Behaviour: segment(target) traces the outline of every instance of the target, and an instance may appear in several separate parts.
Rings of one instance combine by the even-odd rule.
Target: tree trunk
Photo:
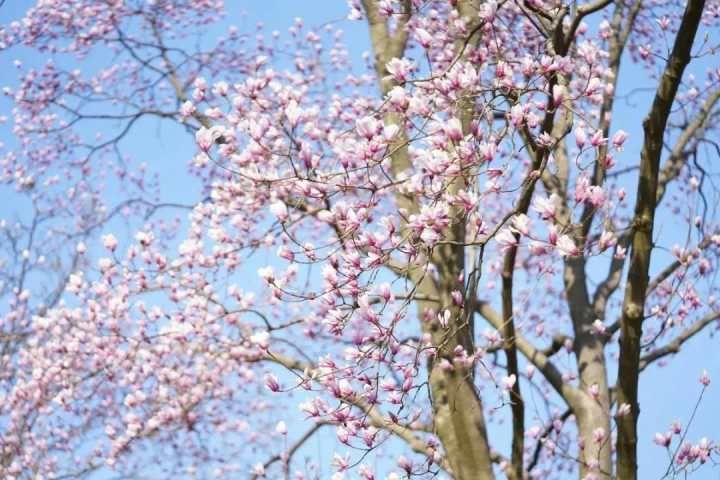
[[[659,169],[666,125],[685,68],[690,61],[691,48],[700,22],[705,0],[689,0],[674,43],[673,50],[660,81],[651,109],[643,124],[645,136],[641,157],[635,212],[632,227],[632,250],[621,319],[620,350],[618,381],[618,405],[630,405],[630,414],[615,418],[618,427],[617,450],[617,477],[622,480],[633,480],[637,478],[637,422],[639,414],[638,393],[641,342],[651,254],[653,246],[653,229],[658,187]]]

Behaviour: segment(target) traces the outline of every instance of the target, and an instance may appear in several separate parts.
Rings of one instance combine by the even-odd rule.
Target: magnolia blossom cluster
[[[210,50],[193,55],[179,52],[183,32],[217,21],[222,1],[40,2],[21,22],[1,31],[2,49],[24,42],[47,52],[86,55],[105,47],[124,59],[92,75],[65,71],[53,62],[24,74],[20,86],[5,93],[15,104],[15,130],[22,148],[3,157],[2,178],[20,192],[61,185],[64,193],[32,197],[45,215],[71,214],[83,235],[66,234],[73,256],[54,303],[28,308],[29,290],[18,287],[3,325],[25,320],[13,333],[25,337],[12,352],[13,375],[2,378],[0,472],[8,478],[53,477],[103,469],[136,472],[156,462],[176,474],[273,478],[281,470],[289,477],[292,440],[307,438],[320,428],[333,431],[332,478],[431,478],[451,471],[436,423],[429,377],[465,378],[484,400],[490,424],[503,426],[520,388],[531,387],[543,409],[527,410],[525,463],[532,466],[531,478],[561,476],[581,464],[593,479],[599,462],[582,456],[615,441],[610,427],[573,428],[574,415],[560,407],[559,394],[566,385],[609,419],[633,414],[630,404],[612,405],[608,385],[584,384],[576,360],[576,336],[607,349],[599,355],[614,359],[623,300],[595,301],[588,324],[573,331],[567,291],[574,282],[618,290],[628,255],[632,196],[626,174],[641,140],[610,124],[606,102],[616,89],[606,22],[594,28],[582,21],[573,26],[573,48],[552,51],[525,8],[544,12],[548,3],[485,3],[468,19],[459,14],[455,2],[376,1],[376,14],[411,46],[379,66],[386,76],[355,72],[339,31],[309,29],[298,19],[288,31],[289,43],[258,32],[253,44],[234,28]],[[650,284],[644,322],[642,369],[668,355],[653,346],[679,338],[694,325],[717,323],[714,277],[720,240],[716,225],[697,213],[670,207],[668,211],[700,241],[666,246],[672,269],[660,271]],[[149,116],[169,120],[189,130],[196,149],[184,159],[203,193],[175,229],[150,218],[157,208],[145,196],[160,193],[156,180],[147,180],[144,166],[128,170],[118,145],[136,121]],[[709,461],[718,449],[711,439],[689,444],[676,426],[653,440],[668,449],[680,434],[673,460],[679,470]],[[496,324],[469,329],[473,339],[458,338],[457,331],[499,300],[509,267],[516,270],[515,306]],[[73,127],[77,122],[107,120],[84,106],[90,100],[109,106],[108,117],[125,123],[118,136],[89,143]],[[108,178],[103,164],[141,196],[113,210],[103,199],[100,181]],[[512,374],[497,354],[519,341],[503,329],[511,318],[528,359]],[[703,181],[681,169],[682,185],[670,194],[703,201]],[[129,237],[108,222],[118,212],[142,220]],[[645,57],[638,39],[655,39],[643,16],[630,54]],[[684,112],[700,111],[700,93],[684,88]],[[350,1],[352,19],[365,17],[363,2]],[[499,469],[511,468],[503,452],[492,450]],[[313,478],[314,466],[292,472],[295,478]],[[661,31],[674,29],[675,17],[660,20]],[[401,4],[409,4],[413,14],[403,25]],[[606,270],[616,274],[601,282],[594,273]],[[167,458],[164,448],[181,453],[178,461]],[[388,462],[383,449],[401,452]],[[590,264],[588,279],[575,275]],[[558,367],[548,373],[550,357]]]

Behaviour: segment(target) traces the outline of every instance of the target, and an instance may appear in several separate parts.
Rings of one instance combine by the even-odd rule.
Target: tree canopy
[[[718,459],[717,422],[667,404],[667,417],[653,419],[655,438],[638,436],[644,373],[668,362],[685,362],[687,396],[700,406],[718,355],[684,356],[695,338],[711,339],[720,317],[716,276],[720,243],[717,177],[720,74],[717,0],[658,1],[628,0],[492,0],[350,0],[346,19],[311,26],[299,18],[281,32],[247,22],[263,3],[248,3],[248,17],[231,19],[221,0],[40,0],[0,28],[0,59],[15,66],[4,90],[8,112],[0,160],[3,198],[0,267],[0,474],[7,479],[127,478],[457,479],[638,478],[638,444],[653,441],[666,478],[682,476]],[[154,124],[173,129],[173,146],[143,152]],[[342,28],[360,26],[371,52],[361,56]],[[181,176],[180,195],[167,202],[168,185]],[[687,435],[691,423],[701,423],[699,437]],[[322,452],[307,446],[321,436]]]

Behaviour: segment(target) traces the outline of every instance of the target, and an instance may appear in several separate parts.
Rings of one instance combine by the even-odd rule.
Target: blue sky
[[[717,353],[717,345],[706,332],[688,344],[681,354],[666,367],[650,367],[641,378],[640,457],[640,478],[661,478],[667,467],[666,453],[652,443],[653,433],[668,430],[671,421],[677,419],[685,426],[701,389],[697,379],[705,367],[716,382],[707,391],[687,438],[693,442],[706,435],[711,437],[720,431],[720,417],[715,406],[720,404],[720,357]],[[227,0],[228,18],[208,33],[209,40],[225,32],[229,24],[253,28],[256,22],[262,22],[271,30],[284,31],[296,17],[302,17],[307,25],[316,25],[335,20],[340,21],[354,58],[358,58],[358,69],[362,68],[361,53],[370,49],[364,23],[346,21],[347,6],[343,0]],[[156,120],[145,120],[124,145],[125,151],[140,162],[144,161],[161,176],[163,201],[189,203],[198,198],[197,185],[191,178],[178,173],[194,152],[193,140],[174,125]],[[621,100],[616,103],[614,130],[621,128],[629,132],[631,139],[624,154],[625,158],[637,157],[642,136],[640,125],[649,103],[649,94],[641,92],[634,96],[634,105]],[[12,53],[0,53],[0,87],[15,81],[15,72],[6,67],[17,57],[27,64],[40,64],[45,60],[33,52],[22,49]],[[619,92],[623,94],[635,89],[653,85],[645,70],[625,60],[621,74],[626,83],[620,85]],[[25,207],[16,202],[16,196],[4,186],[0,186],[0,217],[26,214]],[[25,0],[7,0],[0,10],[0,23],[19,18],[32,2]],[[497,444],[507,445],[509,424],[490,426],[491,436]],[[320,435],[307,451],[322,452],[333,442],[334,434],[329,430],[329,436]],[[720,479],[720,470],[706,467],[690,477],[698,479]],[[12,147],[8,125],[0,127],[0,140]],[[98,59],[91,59],[80,67],[97,68]],[[0,112],[6,113],[8,102],[0,97]],[[247,16],[241,17],[241,11],[247,11]],[[698,71],[705,70],[702,63]],[[661,267],[663,261],[654,264]]]

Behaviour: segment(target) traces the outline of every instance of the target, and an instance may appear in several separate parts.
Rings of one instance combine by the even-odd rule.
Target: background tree
[[[13,107],[10,146],[2,158],[2,175],[14,218],[4,223],[3,295],[9,306],[2,318],[0,473],[6,478],[158,477],[377,478],[637,478],[640,373],[682,351],[689,340],[718,327],[715,271],[720,243],[714,183],[720,91],[716,29],[720,5],[700,0],[648,4],[639,0],[484,2],[473,0],[351,0],[349,18],[364,23],[372,53],[358,62],[334,22],[310,29],[298,18],[285,34],[235,26],[213,41],[208,34],[224,18],[221,0],[43,0],[0,32],[2,56],[31,49],[50,58],[38,69],[18,62],[19,82],[4,90]],[[658,421],[654,441],[668,452],[666,478],[694,471],[718,454],[713,440],[687,438],[689,425],[669,424],[678,415],[696,414],[673,411]],[[123,151],[150,118],[193,137],[195,145],[170,167],[153,169]],[[625,80],[619,65],[628,59],[640,64],[650,86],[650,104],[622,125],[639,133],[630,137],[612,119]],[[180,202],[163,201],[162,188],[188,159],[187,172],[195,180]],[[704,364],[687,366],[701,384],[688,394],[700,402],[710,380]],[[312,455],[305,444],[321,435],[334,449]]]

